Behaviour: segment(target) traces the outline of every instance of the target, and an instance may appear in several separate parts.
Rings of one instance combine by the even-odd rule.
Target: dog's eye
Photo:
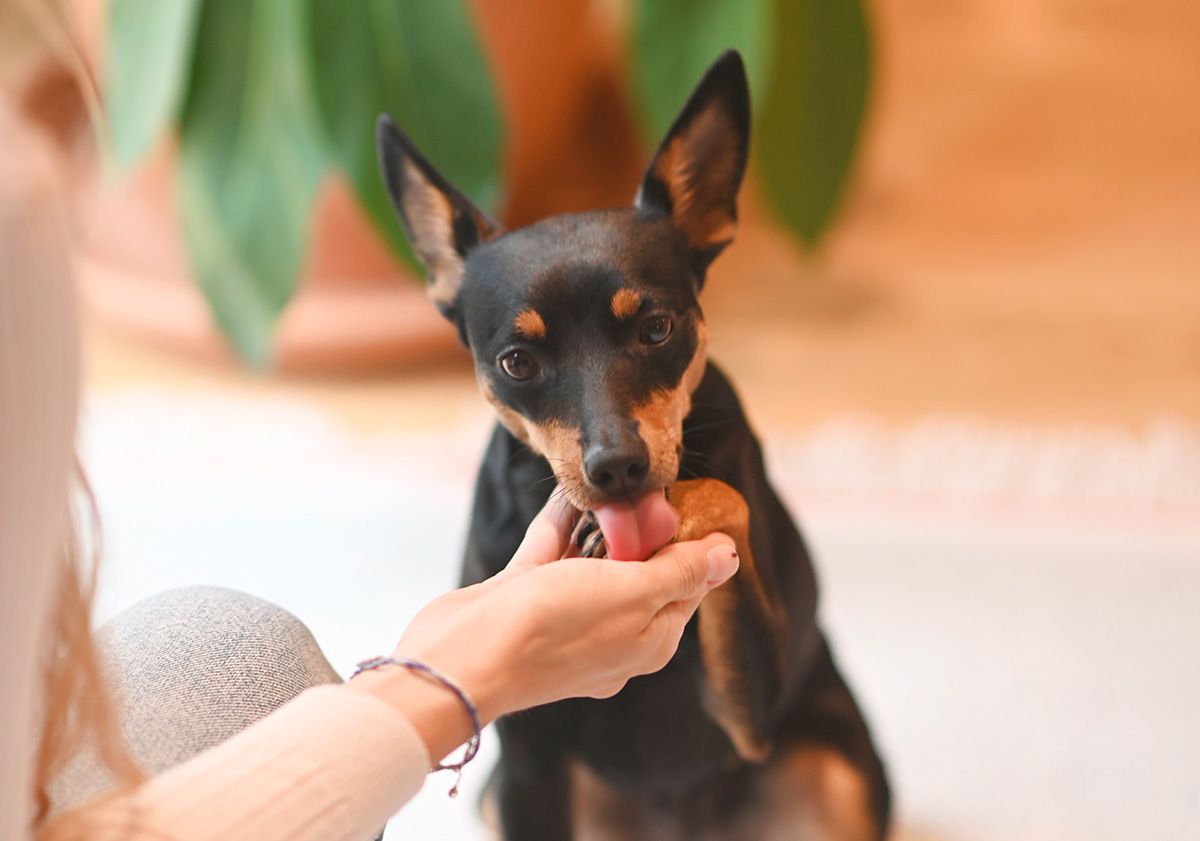
[[[672,319],[664,314],[653,314],[643,322],[640,333],[640,339],[643,343],[653,345],[663,344],[670,335],[673,327]]]
[[[538,373],[539,367],[532,355],[522,350],[516,349],[503,354],[499,359],[499,363],[503,371],[512,379],[518,381],[529,380]]]

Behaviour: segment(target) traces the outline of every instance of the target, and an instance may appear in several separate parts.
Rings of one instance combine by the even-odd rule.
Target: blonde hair
[[[43,725],[36,756],[34,783],[35,812],[34,827],[38,841],[58,841],[72,836],[68,823],[50,820],[50,785],[70,759],[89,746],[116,779],[119,792],[137,785],[144,777],[128,753],[120,733],[91,629],[93,604],[97,581],[99,529],[95,497],[77,459],[73,474],[76,502],[59,555],[58,577],[42,668]]]
[[[144,777],[130,757],[120,733],[91,628],[98,569],[99,526],[95,497],[77,458],[72,473],[69,523],[58,551],[55,588],[42,657],[42,715],[33,776],[34,831],[37,841],[58,841],[82,835],[70,822],[51,819],[51,784],[70,760],[86,749],[91,749],[117,782],[117,792],[138,784]],[[0,11],[13,4],[19,15],[0,16],[0,33],[10,41],[25,41],[29,51],[52,56],[74,76],[98,139],[105,134],[96,85],[76,35],[60,2],[51,0],[0,0]]]

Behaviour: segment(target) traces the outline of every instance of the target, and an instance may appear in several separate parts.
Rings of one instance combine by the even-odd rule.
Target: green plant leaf
[[[119,166],[126,168],[138,161],[150,148],[164,127],[177,113],[194,40],[200,0],[110,0],[107,6],[107,28],[105,97],[111,132],[113,154]]]
[[[760,94],[771,59],[771,0],[636,0],[634,8],[632,40],[635,94],[647,143],[655,147],[667,131],[706,69],[727,49],[737,48],[742,56],[753,95]]]
[[[302,0],[206,0],[202,10],[190,86],[182,120],[178,199],[190,262],[215,318],[243,360],[261,368],[269,361],[270,337],[277,318],[293,294],[306,251],[310,216],[324,164],[311,100],[310,79],[303,27],[307,11]]]
[[[464,0],[311,0],[311,33],[317,98],[330,154],[349,179],[365,211],[396,252],[412,263],[411,251],[379,175],[374,127],[379,113],[389,112],[435,165],[458,189],[489,210],[497,198],[501,167],[501,120],[489,73]]]
[[[775,0],[774,57],[765,99],[756,122],[755,143],[757,165],[764,191],[781,220],[810,245],[815,244],[831,220],[850,173],[867,102],[870,74],[870,41],[864,10],[860,0]]]

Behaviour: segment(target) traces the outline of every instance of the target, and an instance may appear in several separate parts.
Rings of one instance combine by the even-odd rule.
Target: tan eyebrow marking
[[[633,316],[640,308],[642,299],[639,293],[632,289],[624,288],[617,291],[611,299],[611,310],[616,318],[623,320]]]
[[[544,320],[538,312],[532,309],[526,309],[517,314],[513,323],[513,330],[527,340],[536,340],[544,338],[546,334],[546,326]]]

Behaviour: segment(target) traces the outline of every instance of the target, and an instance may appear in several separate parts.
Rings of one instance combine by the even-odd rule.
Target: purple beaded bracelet
[[[461,781],[463,768],[474,759],[479,749],[482,727],[477,707],[468,692],[455,681],[426,663],[415,659],[386,657],[379,656],[360,662],[351,676],[351,680],[364,672],[375,670],[386,665],[393,665],[402,667],[425,676],[439,683],[456,695],[468,713],[472,723],[473,733],[467,742],[462,759],[455,763],[439,763],[434,766],[433,771],[449,770],[456,772],[456,779],[448,794],[452,798],[457,796]]]

